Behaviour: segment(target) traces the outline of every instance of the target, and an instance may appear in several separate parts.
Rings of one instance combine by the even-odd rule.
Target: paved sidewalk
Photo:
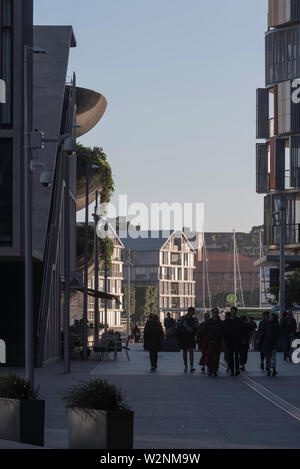
[[[219,378],[214,378],[201,374],[197,365],[197,372],[193,374],[183,372],[181,353],[169,353],[163,352],[159,354],[159,367],[157,372],[151,372],[148,355],[139,344],[130,344],[130,362],[124,354],[118,354],[118,361],[113,361],[112,356],[104,361],[72,362],[72,373],[64,376],[62,363],[36,371],[36,381],[40,388],[41,398],[46,399],[46,448],[68,448],[67,414],[61,399],[61,394],[70,384],[77,383],[79,379],[103,378],[123,389],[128,403],[135,410],[135,447],[140,448],[191,449],[216,448],[300,448],[300,422],[295,416],[288,413],[270,400],[239,378],[232,378],[228,376],[225,369],[221,368]],[[277,357],[279,375],[275,378],[265,376],[259,369],[259,355],[251,351],[246,374],[263,389],[271,391],[277,395],[279,399],[283,399],[299,410],[300,406],[300,366],[283,362],[281,356]],[[196,364],[201,354],[197,353]],[[2,367],[0,373],[6,372]]]

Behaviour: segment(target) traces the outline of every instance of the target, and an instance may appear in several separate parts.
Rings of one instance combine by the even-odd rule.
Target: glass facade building
[[[269,0],[268,27],[265,38],[266,70],[266,80],[265,87],[257,90],[256,138],[260,140],[256,145],[256,192],[265,195],[264,209],[265,243],[269,253],[278,252],[280,237],[280,228],[274,212],[278,212],[280,199],[284,194],[286,202],[286,249],[292,255],[297,255],[300,248],[300,85],[300,0]]]

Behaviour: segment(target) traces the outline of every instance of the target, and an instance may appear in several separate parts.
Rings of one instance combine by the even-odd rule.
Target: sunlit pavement
[[[40,397],[46,400],[46,437],[45,446],[49,448],[67,448],[67,414],[61,399],[62,392],[70,385],[81,379],[103,378],[123,389],[128,403],[135,412],[135,448],[142,448],[191,449],[216,448],[300,448],[300,366],[282,360],[282,354],[278,354],[278,377],[267,377],[259,368],[259,355],[254,352],[249,352],[249,359],[246,373],[237,379],[227,375],[226,369],[222,366],[218,378],[210,377],[201,373],[198,364],[200,353],[196,353],[197,372],[184,374],[181,353],[159,353],[158,371],[151,373],[148,353],[144,352],[142,344],[130,344],[130,362],[123,351],[114,362],[112,353],[104,361],[72,362],[72,373],[64,376],[62,363],[36,371],[36,381],[40,388]],[[0,448],[6,447],[7,442],[0,442]],[[4,373],[6,369],[0,369],[0,373]]]

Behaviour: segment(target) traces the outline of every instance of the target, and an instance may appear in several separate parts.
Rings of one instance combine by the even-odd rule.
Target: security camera
[[[51,186],[52,182],[52,176],[51,172],[47,171],[43,171],[40,176],[40,182],[45,188],[49,188]]]
[[[77,152],[77,148],[76,139],[73,137],[68,137],[65,141],[63,145],[63,151],[67,153],[68,155],[72,155],[75,152]]]

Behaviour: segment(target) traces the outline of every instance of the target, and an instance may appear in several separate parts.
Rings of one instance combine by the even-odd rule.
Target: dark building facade
[[[256,143],[256,191],[260,194],[265,194],[264,205],[264,243],[267,249],[267,254],[264,260],[265,264],[278,266],[279,260],[280,223],[273,213],[279,211],[280,199],[283,195],[286,209],[286,259],[290,269],[300,265],[300,119],[299,89],[300,65],[300,0],[269,0],[268,29],[265,36],[266,72],[266,79],[265,88],[257,89],[257,123],[256,138],[263,141]]]
[[[35,364],[41,367],[44,363],[60,358],[62,351],[62,338],[65,260],[66,249],[69,249],[70,271],[76,271],[76,155],[63,152],[63,142],[67,135],[75,137],[83,134],[92,128],[102,116],[106,106],[105,98],[95,92],[76,87],[76,77],[68,78],[67,74],[70,50],[77,45],[72,26],[33,26],[33,0],[0,0],[0,92],[0,272],[1,286],[0,339],[5,341],[7,366],[23,366],[25,341],[25,284],[24,264],[25,246],[24,136],[24,98],[26,89],[28,97],[28,111],[29,131],[37,129],[44,134],[45,141],[41,148],[37,146],[32,152],[32,199],[33,215],[32,219],[34,336]],[[40,181],[42,171],[51,175],[51,184],[46,187]],[[24,46],[29,47],[27,73],[24,65]],[[82,128],[76,128],[76,121]],[[33,46],[40,49],[32,50]],[[91,194],[90,202],[94,201]]]

